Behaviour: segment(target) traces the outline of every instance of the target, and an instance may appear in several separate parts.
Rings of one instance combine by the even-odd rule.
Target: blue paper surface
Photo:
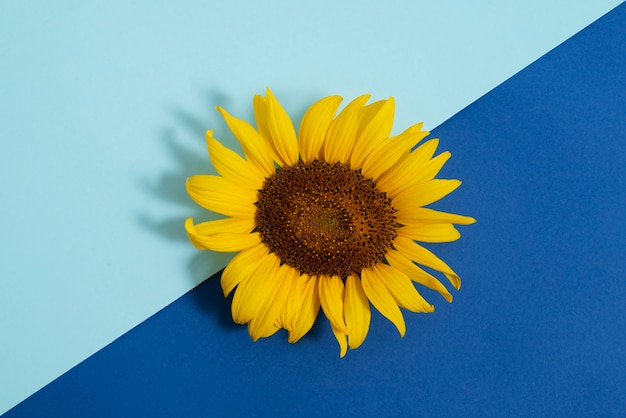
[[[463,179],[464,185],[435,207],[476,217],[477,224],[461,228],[461,241],[436,246],[436,252],[459,272],[464,281],[452,305],[427,290],[423,294],[437,305],[435,313],[426,315],[406,314],[407,334],[402,340],[390,323],[374,313],[369,335],[363,346],[339,360],[337,346],[325,319],[321,317],[312,332],[295,345],[287,344],[284,332],[252,344],[245,328],[232,324],[228,300],[223,299],[217,277],[211,278],[8,412],[7,417],[46,416],[451,416],[620,416],[626,408],[626,311],[623,301],[626,296],[624,249],[626,242],[626,178],[624,174],[626,117],[626,5],[622,5],[436,128],[432,135],[441,138],[440,150],[449,149],[453,155],[440,176]]]

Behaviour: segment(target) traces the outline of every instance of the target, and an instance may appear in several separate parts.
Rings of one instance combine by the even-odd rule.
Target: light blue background
[[[233,141],[213,107],[220,104],[236,115],[251,119],[251,96],[269,86],[296,119],[313,100],[328,94],[340,94],[348,99],[367,91],[377,98],[396,97],[397,105],[396,125],[399,130],[421,119],[431,129],[621,2],[604,0],[571,6],[569,1],[431,1],[386,2],[279,1],[258,3],[240,1],[204,2],[4,2],[0,4],[0,233],[4,243],[0,256],[0,414],[175,299],[226,264],[227,256],[197,252],[186,240],[181,222],[188,216],[203,216],[184,194],[185,177],[210,170],[204,142],[204,129],[212,129],[227,142]]]

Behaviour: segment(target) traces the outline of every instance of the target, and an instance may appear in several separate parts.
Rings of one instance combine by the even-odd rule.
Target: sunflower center
[[[397,235],[397,225],[391,201],[385,194],[377,190],[375,183],[370,179],[365,179],[359,170],[352,170],[349,165],[340,163],[330,164],[317,160],[307,163],[299,163],[293,166],[283,167],[265,181],[257,202],[256,225],[264,243],[285,263],[304,273],[311,275],[337,275],[344,278],[351,274],[359,274],[363,268],[370,267],[381,261]]]

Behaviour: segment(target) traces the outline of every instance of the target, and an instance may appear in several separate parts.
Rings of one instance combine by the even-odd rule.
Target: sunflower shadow
[[[219,214],[212,214],[202,209],[191,200],[185,191],[185,182],[188,177],[197,174],[216,174],[206,150],[205,133],[208,128],[214,129],[216,138],[225,138],[224,143],[236,141],[214,109],[217,104],[227,106],[232,102],[222,93],[215,90],[206,92],[203,98],[206,105],[196,114],[179,107],[168,108],[168,113],[174,122],[160,132],[159,139],[174,166],[156,178],[144,178],[139,180],[139,186],[146,192],[173,207],[178,215],[158,218],[146,212],[137,215],[137,222],[146,229],[168,241],[190,246],[183,224],[188,217],[193,217],[197,222],[220,218]],[[187,263],[188,278],[195,289],[191,292],[190,296],[202,312],[217,318],[221,327],[228,329],[236,327],[229,315],[228,300],[224,298],[221,290],[215,292],[206,290],[219,285],[219,277],[221,272],[215,273],[227,264],[233,254],[215,253],[199,250],[192,255]]]
[[[200,115],[196,115],[179,108],[171,108],[167,111],[175,121],[173,125],[161,130],[159,139],[163,144],[167,155],[171,157],[175,167],[158,178],[140,179],[140,186],[150,194],[184,211],[187,216],[183,216],[162,220],[158,220],[143,213],[138,220],[146,227],[173,241],[183,242],[187,240],[183,225],[185,219],[189,216],[198,216],[203,219],[206,215],[206,211],[202,211],[188,196],[184,187],[186,179],[190,176],[196,174],[216,174],[215,170],[210,162],[206,149],[205,134],[208,127],[216,127],[216,131],[220,134],[232,137],[222,121],[209,111],[213,103],[230,102],[222,93],[211,91],[206,96],[207,107],[203,109]]]

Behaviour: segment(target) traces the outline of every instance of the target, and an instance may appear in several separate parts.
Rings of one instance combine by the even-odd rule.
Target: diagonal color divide
[[[339,363],[332,338],[322,322],[302,344],[289,346],[282,335],[253,345],[243,329],[232,326],[216,280],[204,283],[69,372],[63,372],[173,300],[225,263],[225,259],[200,261],[178,230],[182,217],[197,213],[176,190],[183,177],[200,170],[205,162],[189,155],[203,155],[202,129],[220,125],[206,104],[220,104],[245,117],[249,103],[239,101],[269,84],[282,86],[286,107],[305,106],[290,90],[316,97],[338,91],[348,98],[373,87],[375,96],[394,94],[400,103],[396,126],[405,126],[418,115],[436,125],[616,4],[598,2],[584,12],[526,1],[523,7],[498,8],[487,1],[471,9],[408,5],[312,8],[296,11],[267,4],[262,10],[222,7],[202,11],[191,1],[187,10],[146,10],[125,6],[99,10],[77,4],[69,10],[39,8],[27,12],[15,6],[2,19],[2,92],[2,184],[5,197],[2,233],[9,245],[2,256],[3,280],[0,284],[0,411],[6,410],[57,376],[63,376],[7,414],[11,416],[188,415],[256,410],[281,415],[306,414],[313,405],[323,416],[335,412],[386,415],[390,402],[398,413],[421,409],[425,415],[490,412],[500,401],[503,411],[551,412],[555,398],[563,412],[585,410],[610,415],[625,405],[615,388],[623,387],[624,368],[613,361],[625,341],[611,329],[623,329],[624,310],[610,299],[594,307],[606,294],[624,296],[623,265],[616,256],[623,247],[624,224],[618,210],[624,206],[623,151],[618,147],[624,126],[616,112],[624,108],[624,5],[435,129],[453,156],[446,170],[466,183],[448,202],[479,218],[479,225],[462,230],[466,238],[443,257],[462,270],[467,281],[452,306],[438,303],[435,315],[407,319],[409,334],[402,341],[376,316],[368,343]],[[273,23],[261,36],[257,29],[259,20]],[[189,98],[209,89],[201,104]]]

